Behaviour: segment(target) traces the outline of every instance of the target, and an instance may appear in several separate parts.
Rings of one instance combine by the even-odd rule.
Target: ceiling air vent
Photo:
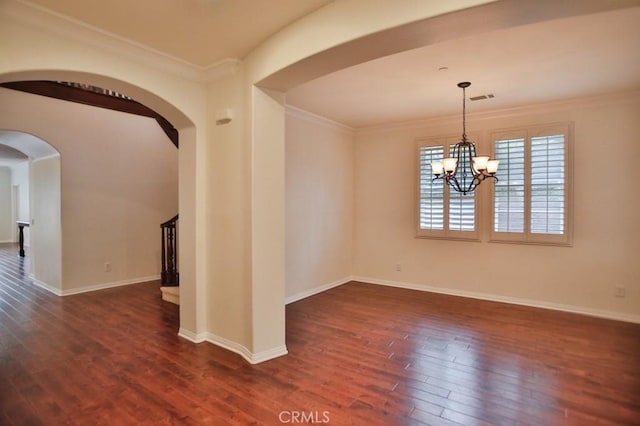
[[[472,101],[477,101],[482,100],[494,98],[494,94],[485,94],[487,95],[482,95],[471,97],[468,99]]]

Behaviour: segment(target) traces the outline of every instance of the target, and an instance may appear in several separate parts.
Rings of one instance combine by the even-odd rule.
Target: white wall
[[[348,281],[352,273],[353,209],[354,134],[352,130],[338,124],[289,107],[286,116],[286,291],[287,301],[297,300],[336,284]]]
[[[31,238],[30,257],[31,255],[30,271],[37,283],[59,294],[63,289],[63,281],[61,260],[63,255],[62,246],[61,193],[61,164],[59,155],[32,161],[30,171],[32,214],[32,222],[30,228]]]
[[[0,243],[9,242],[14,242],[14,231],[12,194],[11,173],[11,169],[7,166],[0,166]]]
[[[161,271],[160,258],[160,224],[175,215],[178,210],[178,151],[153,119],[4,89],[0,89],[0,128],[24,131],[33,134],[54,146],[61,154],[62,220],[62,272],[61,291],[71,292],[93,286],[108,285],[157,277]],[[35,219],[38,214],[35,204],[31,214]],[[105,262],[111,263],[111,271],[105,271]],[[40,225],[37,220],[32,235]],[[42,260],[38,257],[38,265],[42,265]]]
[[[29,195],[29,161],[25,161],[11,166],[11,173],[12,185],[17,188],[17,215],[16,220],[30,222]],[[29,235],[30,231],[28,227],[24,227],[25,246],[30,246]],[[16,228],[16,240],[17,242],[17,225]]]
[[[214,101],[211,110],[212,115],[222,108],[233,108],[233,120],[226,124],[212,126],[209,130],[211,143],[207,147],[207,159],[209,178],[207,189],[207,236],[209,256],[206,261],[211,284],[207,291],[208,320],[207,329],[216,336],[240,344],[250,351],[252,338],[251,313],[252,299],[248,252],[250,248],[250,213],[246,205],[249,189],[249,166],[244,160],[247,150],[243,140],[243,125],[246,121],[246,115],[243,109],[243,97],[241,73],[227,77],[209,85],[209,97]]]
[[[523,125],[570,121],[575,122],[573,247],[487,243],[486,232],[482,242],[465,242],[415,238],[416,157],[414,142],[416,138],[461,132],[459,119],[408,124],[360,131],[356,138],[355,219],[355,244],[354,275],[366,280],[426,289],[432,287],[448,292],[540,304],[624,319],[640,321],[640,267],[636,259],[640,250],[640,223],[637,219],[640,201],[636,190],[627,183],[640,180],[640,170],[637,166],[640,152],[637,136],[640,132],[640,100],[637,93],[628,97],[611,97],[557,105],[545,105],[532,108],[468,116],[467,130],[482,132],[486,143],[489,130]],[[616,158],[616,169],[604,170],[597,166],[602,160]],[[626,286],[626,298],[614,298],[614,287],[618,283]],[[483,183],[478,190],[486,192],[488,183]],[[481,213],[487,219],[486,202]],[[395,263],[401,263],[401,271],[395,271]],[[486,145],[479,152],[490,152]]]

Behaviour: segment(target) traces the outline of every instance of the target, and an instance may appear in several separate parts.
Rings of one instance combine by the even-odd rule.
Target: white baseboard
[[[99,284],[64,290],[59,289],[39,280],[35,278],[33,274],[29,274],[30,278],[35,285],[49,291],[58,296],[66,296],[100,290],[145,282],[159,280],[161,276],[157,275],[137,278],[126,280],[112,282]]]
[[[194,343],[198,343],[207,342],[223,348],[240,355],[248,362],[251,364],[256,364],[270,360],[287,354],[288,352],[285,345],[257,353],[253,353],[244,346],[238,343],[208,332],[197,333],[197,334],[183,328],[180,328],[178,335],[181,337]]]
[[[286,345],[282,345],[282,346],[255,353],[253,353],[250,361],[252,364],[256,364],[264,362],[282,356],[287,355],[288,351]]]
[[[382,280],[369,277],[353,276],[350,280],[366,283],[429,292],[476,299],[540,308],[566,312],[633,323],[640,323],[640,315],[628,314],[617,312],[590,308],[572,305],[568,305],[529,299],[517,298],[498,295],[457,290],[418,284],[386,280]]]
[[[29,274],[29,278],[32,280],[33,284],[56,295],[57,296],[61,296],[63,295],[61,290],[46,283],[36,279],[33,275],[34,274]]]
[[[95,291],[122,286],[135,284],[152,281],[160,280],[160,275],[154,275],[152,276],[140,277],[131,279],[111,282],[87,286],[80,287],[61,291],[61,295],[65,296],[89,292]]]
[[[199,333],[197,334],[189,330],[185,329],[181,327],[178,332],[178,336],[190,341],[194,343],[201,343],[206,341],[206,333]]]
[[[303,299],[325,291],[330,289],[347,283],[354,279],[351,277],[347,277],[342,279],[326,284],[316,287],[312,289],[289,296],[285,298],[285,304],[289,304]]]

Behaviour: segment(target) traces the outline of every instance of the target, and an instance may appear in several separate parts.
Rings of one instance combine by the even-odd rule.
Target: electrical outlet
[[[111,272],[111,263],[109,262],[105,262],[104,265],[104,271],[107,272]]]
[[[401,271],[401,265],[400,263],[396,263],[395,266],[395,270],[399,272]]]
[[[615,293],[614,293],[616,297],[625,297],[626,293],[626,289],[624,285],[620,284],[619,284],[615,286]]]

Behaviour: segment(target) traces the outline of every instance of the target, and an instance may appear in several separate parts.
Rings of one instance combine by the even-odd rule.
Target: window
[[[434,181],[431,166],[432,161],[443,161],[445,150],[450,154],[453,145],[458,142],[458,137],[452,136],[417,140],[417,144],[419,163],[419,184],[418,223],[417,236],[422,237],[448,238],[455,239],[478,239],[476,204],[476,197],[474,193],[465,195],[449,189],[441,179]]]
[[[493,189],[493,223],[491,237],[492,241],[504,241],[566,245],[571,244],[570,221],[570,171],[571,139],[570,124],[516,129],[492,134],[495,158],[501,162],[497,174],[498,180]]]
[[[432,181],[433,178],[430,164],[435,161],[443,161],[444,146],[434,146],[420,147],[420,187],[419,230],[444,230],[444,187],[442,181]]]

